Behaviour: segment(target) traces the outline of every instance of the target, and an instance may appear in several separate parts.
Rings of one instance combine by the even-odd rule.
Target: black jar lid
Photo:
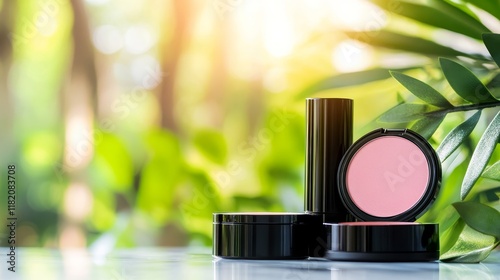
[[[263,260],[292,259],[305,259],[318,250],[316,241],[321,233],[322,227],[322,216],[303,213],[268,213],[270,212],[258,213],[213,213],[213,255],[217,257],[232,259],[258,259]]]
[[[340,198],[351,214],[361,221],[414,221],[423,214],[435,199],[438,192],[441,180],[441,164],[435,151],[427,141],[418,134],[408,129],[377,129],[367,134],[354,143],[348,150],[342,159],[338,172],[338,181]]]
[[[324,257],[331,260],[350,261],[402,262],[429,261],[434,261],[439,259],[439,228],[438,224],[425,224],[410,222],[349,222],[351,223],[329,224],[324,224],[327,243]]]
[[[320,222],[320,216],[303,213],[270,212],[247,212],[241,213],[234,212],[236,213],[213,213],[213,221],[216,225],[217,223],[232,224],[294,224],[309,223]]]

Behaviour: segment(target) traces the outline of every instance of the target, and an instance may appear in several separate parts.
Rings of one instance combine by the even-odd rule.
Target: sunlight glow
[[[265,48],[268,52],[270,54],[275,57],[283,57],[290,54],[292,52],[295,39],[293,31],[291,27],[291,23],[284,12],[284,10],[278,7],[275,7],[274,11],[269,13],[266,18],[266,28],[264,31],[264,42]]]
[[[104,25],[95,29],[93,33],[93,42],[96,48],[101,52],[105,54],[111,54],[116,52],[120,50],[123,46],[123,39],[121,34],[119,30],[115,26],[109,25]]]
[[[139,54],[147,52],[156,42],[156,38],[151,31],[151,28],[145,25],[136,25],[127,29],[124,37],[125,41],[125,48],[129,53],[134,54]]]
[[[90,213],[92,209],[93,201],[93,196],[89,189],[89,187],[82,183],[71,183],[65,193],[64,198],[64,211],[66,216],[71,220],[80,222],[84,220]]]
[[[341,29],[353,29],[358,31],[369,30],[375,30],[380,29],[387,24],[387,14],[378,7],[363,0],[352,0],[348,1],[342,0],[334,0],[332,3],[332,23],[337,27]]]
[[[364,69],[371,65],[373,61],[373,53],[372,48],[368,46],[352,40],[345,40],[337,45],[332,54],[332,64],[334,68],[341,72],[346,72],[359,71]]]
[[[66,128],[66,143],[64,159],[64,166],[68,169],[74,170],[82,168],[89,163],[94,152],[94,141],[93,128],[88,116],[88,112],[82,113],[78,116],[78,111],[83,111],[77,110],[77,112],[72,112],[68,117]]]

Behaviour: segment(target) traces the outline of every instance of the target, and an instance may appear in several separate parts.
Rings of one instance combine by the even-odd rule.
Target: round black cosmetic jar
[[[324,257],[331,260],[350,261],[391,262],[413,262],[434,261],[439,259],[439,231],[438,224],[424,224],[409,222],[350,222],[352,223],[329,224],[325,224],[324,228],[326,236],[327,244],[326,252]]]
[[[322,227],[322,216],[302,213],[213,213],[213,255],[217,257],[232,259],[259,259],[263,260],[286,259],[304,259],[309,257],[311,249]]]

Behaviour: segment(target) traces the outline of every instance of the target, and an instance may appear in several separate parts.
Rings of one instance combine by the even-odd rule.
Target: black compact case
[[[424,224],[413,222],[424,213],[436,198],[441,180],[441,167],[439,159],[435,151],[425,139],[418,134],[408,129],[377,129],[362,137],[348,149],[341,162],[338,172],[339,195],[346,208],[356,217],[359,222],[347,222],[335,224],[325,223],[324,228],[327,241],[324,257],[331,260],[358,261],[397,262],[410,261],[434,261],[439,259],[439,224],[429,223]],[[417,151],[414,155],[421,155],[417,163],[424,167],[426,178],[419,187],[423,190],[416,199],[391,215],[383,215],[366,205],[376,203],[376,198],[370,196],[367,192],[380,187],[380,191],[385,191],[388,195],[397,191],[384,184],[391,183],[380,179],[382,174],[371,172],[375,169],[388,170],[396,162],[400,165],[402,156],[398,151],[397,147],[389,145],[376,145],[376,152],[386,156],[363,157],[369,161],[355,167],[361,172],[354,172],[357,176],[349,177],[366,176],[366,180],[362,180],[362,186],[365,190],[362,194],[354,192],[349,186],[348,174],[357,156],[380,140],[390,143],[394,141],[410,146],[412,150]],[[383,212],[400,203],[404,194],[397,196],[390,196],[381,204],[376,207]],[[413,182],[404,182],[399,182],[401,188],[407,191]],[[400,172],[402,176],[407,176],[408,170],[398,169],[396,173]],[[370,198],[360,202],[355,196],[361,196]]]
[[[331,260],[348,261],[394,262],[436,261],[439,257],[439,231],[438,224],[421,224],[417,223],[377,222],[368,223],[358,222],[353,223],[325,224],[324,228],[327,242],[327,248],[323,257]]]
[[[213,255],[219,257],[233,259],[264,259],[268,260],[285,259],[304,259],[309,257],[313,249],[313,241],[316,240],[321,229],[321,216],[302,213],[262,213],[213,213]]]

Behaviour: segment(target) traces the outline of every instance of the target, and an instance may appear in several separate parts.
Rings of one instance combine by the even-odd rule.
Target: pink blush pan
[[[373,216],[382,217],[389,217],[398,215],[413,207],[423,196],[427,188],[429,177],[429,166],[423,152],[413,143],[404,138],[393,136],[387,136],[372,140],[359,149],[351,160],[347,170],[346,186],[350,197],[359,209]]]
[[[348,150],[342,159],[338,172],[338,182],[340,198],[350,213],[361,221],[388,221],[409,222],[414,221],[430,206],[437,194],[441,179],[441,168],[439,158],[430,144],[418,134],[408,129],[378,129],[364,136],[354,143]]]

